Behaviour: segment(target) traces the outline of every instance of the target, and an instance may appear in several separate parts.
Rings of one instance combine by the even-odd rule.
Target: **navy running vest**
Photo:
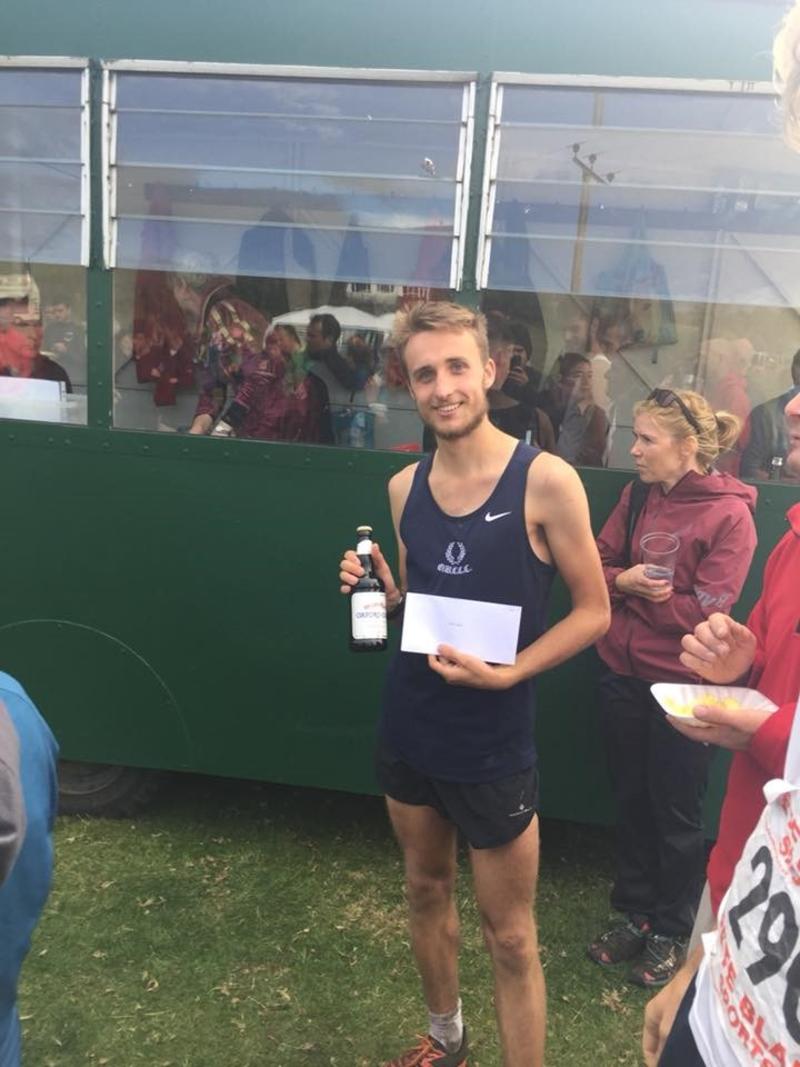
[[[475,512],[458,518],[445,514],[433,499],[428,480],[433,457],[427,456],[418,465],[400,523],[400,535],[407,549],[407,591],[522,606],[518,651],[536,641],[546,627],[547,602],[555,568],[540,561],[531,548],[525,523],[524,506],[529,465],[541,451],[520,441],[489,499]],[[387,672],[379,740],[393,755],[429,777],[462,782],[486,782],[509,776],[536,764],[533,728],[536,684],[532,678],[502,692],[447,685],[429,666],[425,655],[397,652]]]

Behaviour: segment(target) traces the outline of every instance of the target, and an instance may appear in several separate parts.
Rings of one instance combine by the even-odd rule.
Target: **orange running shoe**
[[[397,1058],[384,1064],[383,1067],[468,1067],[467,1062],[468,1049],[466,1029],[465,1028],[460,1048],[454,1052],[448,1052],[442,1044],[429,1035],[420,1038],[417,1045],[403,1053]]]

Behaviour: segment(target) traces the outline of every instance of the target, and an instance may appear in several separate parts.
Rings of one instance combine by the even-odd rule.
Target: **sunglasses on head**
[[[654,401],[659,407],[666,408],[674,404],[678,406],[685,418],[693,428],[698,435],[702,434],[701,427],[686,405],[676,393],[672,389],[656,388],[651,392],[647,398],[648,401]]]

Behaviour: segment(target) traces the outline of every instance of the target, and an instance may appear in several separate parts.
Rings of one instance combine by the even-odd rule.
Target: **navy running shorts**
[[[528,827],[538,810],[538,771],[535,765],[513,775],[490,782],[461,783],[432,778],[420,773],[388,751],[384,746],[380,746],[376,756],[376,771],[379,784],[385,795],[400,803],[431,806],[445,819],[454,824],[473,849],[484,849],[500,847],[515,839]]]

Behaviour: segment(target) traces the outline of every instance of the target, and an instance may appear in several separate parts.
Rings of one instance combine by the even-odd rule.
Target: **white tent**
[[[313,316],[324,314],[331,314],[337,319],[343,331],[372,331],[382,333],[387,333],[391,330],[394,318],[394,313],[388,313],[378,316],[347,306],[332,306],[324,305],[313,309],[298,309],[276,317],[272,320],[274,325],[285,324],[297,327],[306,327]]]

